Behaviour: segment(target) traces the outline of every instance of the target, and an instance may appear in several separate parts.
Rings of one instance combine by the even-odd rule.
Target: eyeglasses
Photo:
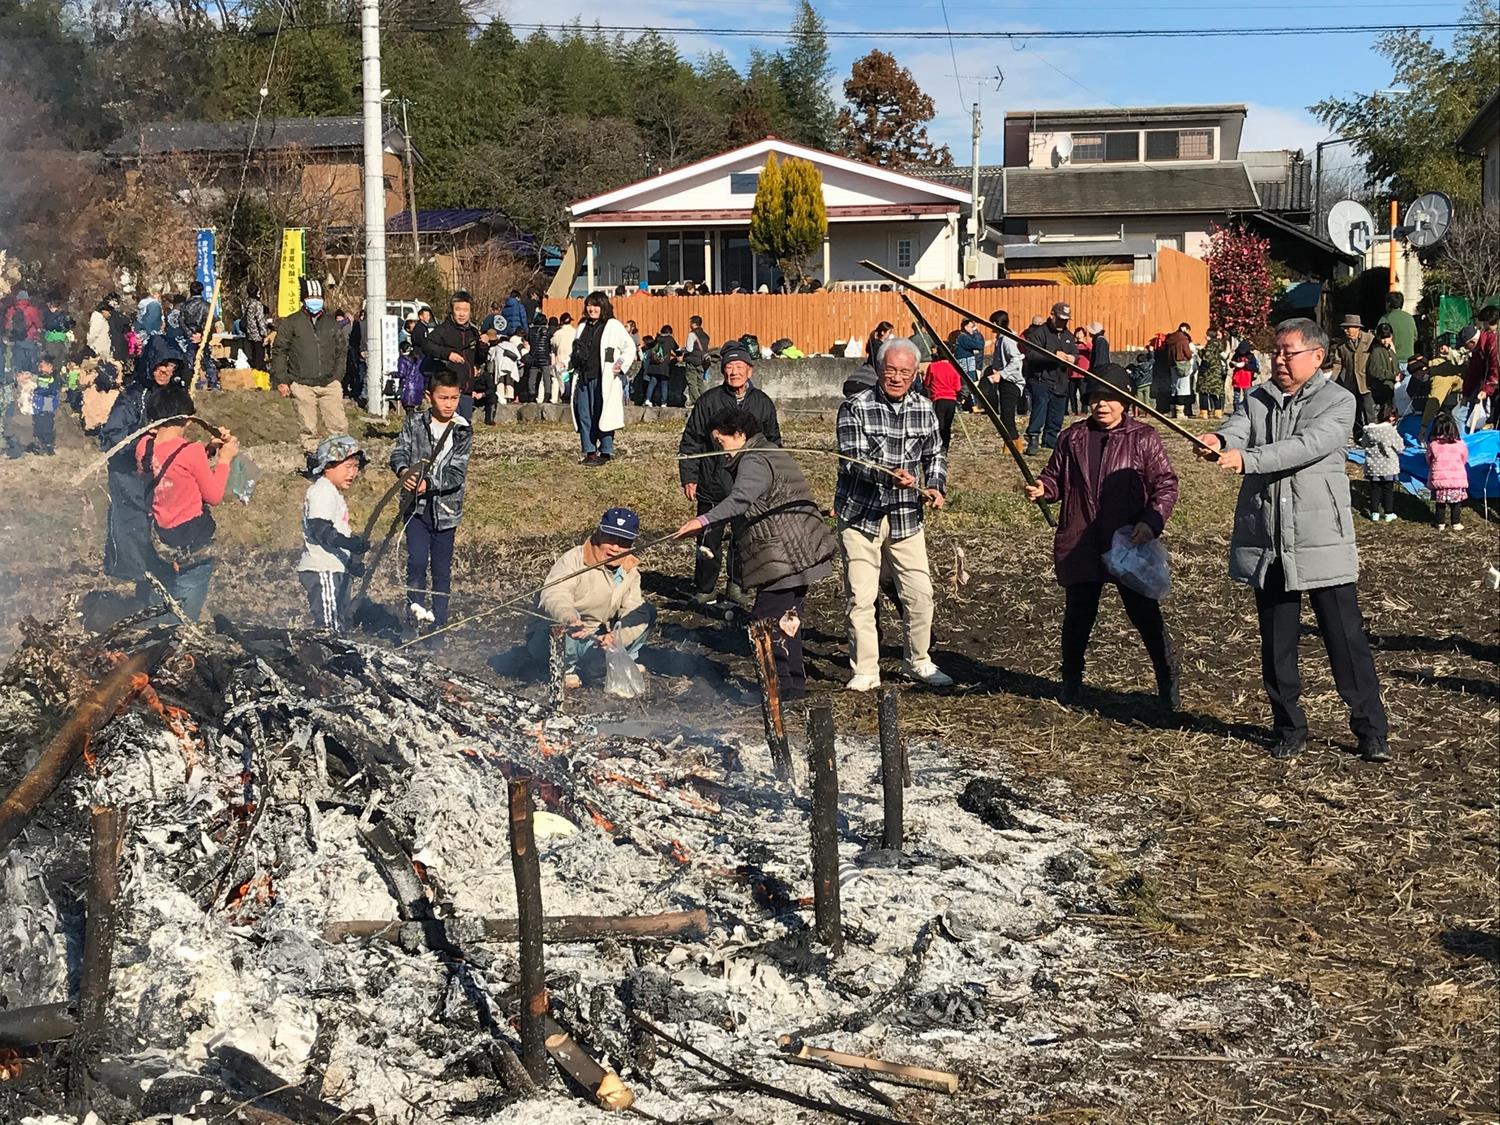
[[[890,365],[883,366],[883,374],[900,378],[911,378],[915,376],[917,368],[898,367]]]
[[[1313,351],[1322,350],[1318,348],[1303,348],[1294,350],[1284,349],[1274,349],[1271,353],[1271,358],[1276,359],[1289,360],[1298,355]]]

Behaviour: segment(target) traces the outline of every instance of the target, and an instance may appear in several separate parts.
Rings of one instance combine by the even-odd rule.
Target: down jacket
[[[1256,386],[1247,395],[1245,407],[1228,418],[1217,434],[1224,447],[1243,453],[1244,475],[1237,503],[1230,546],[1230,578],[1262,590],[1273,563],[1282,562],[1287,591],[1323,588],[1355,582],[1359,566],[1344,457],[1355,415],[1355,396],[1321,371],[1289,398],[1269,380]]]
[[[1178,500],[1179,481],[1155,428],[1127,417],[1115,429],[1106,431],[1097,480],[1090,475],[1088,443],[1096,429],[1087,420],[1073,424],[1062,435],[1039,479],[1046,500],[1063,502],[1053,546],[1056,581],[1062,586],[1108,580],[1102,561],[1117,529],[1147,523],[1159,537]]]

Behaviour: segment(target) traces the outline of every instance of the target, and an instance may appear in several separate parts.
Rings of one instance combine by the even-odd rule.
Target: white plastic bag
[[[605,651],[605,690],[607,694],[627,699],[637,698],[645,693],[644,677],[624,643],[620,629],[616,628],[612,633],[613,645]]]
[[[1136,545],[1131,543],[1135,525],[1128,525],[1118,529],[1113,536],[1111,549],[1101,557],[1107,572],[1123,585],[1153,600],[1162,601],[1169,595],[1171,587],[1168,551],[1159,538],[1154,538],[1144,544]]]

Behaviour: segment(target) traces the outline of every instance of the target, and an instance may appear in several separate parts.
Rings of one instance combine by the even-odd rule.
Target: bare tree
[[[1474,309],[1500,294],[1500,204],[1459,209],[1438,254],[1438,265],[1448,290],[1455,295],[1466,297]]]

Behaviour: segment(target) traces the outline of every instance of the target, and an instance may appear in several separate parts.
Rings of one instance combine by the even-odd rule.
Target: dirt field
[[[1105,996],[1128,1024],[1137,989],[1206,998],[1245,982],[1277,983],[1304,1003],[1242,1024],[1204,1023],[1185,1046],[1180,1033],[1152,1054],[1117,1051],[1105,1036],[1084,1035],[1095,1097],[1054,1101],[1048,1120],[1500,1121],[1500,897],[1495,796],[1500,790],[1500,600],[1484,586],[1484,568],[1496,561],[1496,524],[1473,510],[1465,533],[1437,536],[1413,499],[1398,524],[1359,523],[1363,601],[1391,720],[1396,762],[1380,768],[1359,761],[1315,633],[1306,627],[1303,672],[1315,743],[1303,758],[1279,763],[1266,756],[1253,601],[1224,575],[1235,480],[1192,462],[1180,441],[1168,444],[1183,478],[1183,501],[1168,528],[1175,588],[1165,610],[1183,659],[1182,714],[1162,725],[1152,704],[1151,667],[1117,605],[1106,599],[1090,654],[1088,705],[1071,711],[1055,703],[1061,592],[1051,579],[1049,535],[983,419],[970,416],[955,436],[949,507],[928,525],[938,599],[936,661],[959,681],[949,693],[904,692],[902,717],[909,736],[939,739],[970,767],[998,761],[1030,778],[1063,782],[1075,810],[1112,809],[1142,842],[1134,855],[1098,858],[1115,869],[1121,912],[1074,923],[1098,928],[1129,971],[1112,972]],[[673,529],[691,513],[676,486],[674,427],[627,430],[620,459],[601,471],[577,466],[574,436],[561,426],[513,425],[479,433],[457,558],[455,615],[485,615],[449,633],[437,658],[541,696],[518,646],[528,618],[493,606],[538,584],[552,560],[614,502],[638,508],[647,538]],[[52,616],[83,600],[99,602],[104,474],[75,489],[68,482],[93,455],[61,434],[58,456],[0,463],[0,647],[10,650],[22,615]],[[691,547],[665,545],[644,558],[647,592],[663,610],[660,642],[645,660],[653,676],[649,707],[619,704],[587,686],[569,707],[663,728],[756,730],[760,723],[744,630],[688,608]],[[212,420],[246,431],[265,476],[250,507],[221,510],[221,560],[208,608],[248,622],[290,623],[305,609],[293,574],[301,493],[289,408],[266,395],[220,395],[202,405]],[[840,588],[829,580],[809,600],[809,687],[832,700],[841,731],[874,731],[874,701],[838,690],[846,676]],[[1044,1046],[1007,1083],[1043,1096],[1061,1065]],[[402,551],[394,544],[372,585],[372,595],[396,609]],[[1314,1051],[1292,1057],[1277,1050],[1279,1021],[1309,1021]],[[362,524],[390,475],[377,468],[350,495],[356,524]],[[830,446],[831,424],[809,420],[790,427],[788,444]],[[833,459],[804,458],[818,495],[832,497]],[[1005,1102],[978,1100],[971,1120],[1011,1120]],[[961,589],[954,584],[958,548],[973,579]],[[390,437],[371,436],[371,452],[382,465]]]

